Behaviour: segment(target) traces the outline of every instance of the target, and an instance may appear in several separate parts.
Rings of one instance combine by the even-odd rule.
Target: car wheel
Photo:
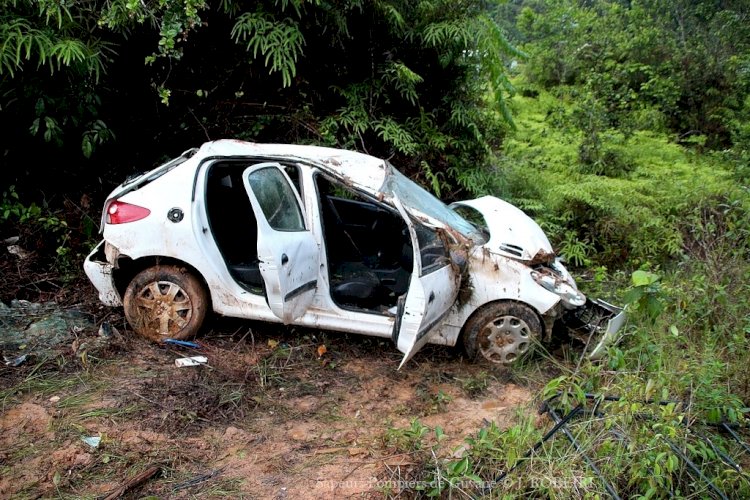
[[[131,281],[126,290],[123,301],[126,319],[136,333],[151,340],[160,341],[168,338],[179,339],[193,338],[198,332],[206,316],[208,304],[208,295],[203,285],[197,277],[182,267],[170,265],[163,265],[146,269],[137,274]]]
[[[474,360],[482,358],[495,364],[508,365],[516,363],[530,353],[534,343],[541,339],[542,329],[541,322],[536,312],[526,305],[514,302],[495,302],[482,307],[471,316],[464,327],[463,337],[464,347],[469,357]]]

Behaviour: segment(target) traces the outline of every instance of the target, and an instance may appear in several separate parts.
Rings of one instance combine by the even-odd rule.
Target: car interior
[[[231,276],[242,286],[250,292],[258,294],[263,294],[263,280],[260,272],[257,251],[257,225],[253,210],[242,180],[242,173],[248,164],[228,163],[217,163],[211,166],[207,174],[206,199],[206,209],[210,228]]]
[[[413,265],[413,250],[407,226],[398,212],[389,210],[342,186],[318,173],[315,180],[319,200],[329,272],[329,282],[333,299],[340,307],[384,312],[396,305],[399,296],[407,292]]]
[[[329,282],[333,301],[343,308],[384,313],[395,306],[399,297],[407,292],[413,265],[413,250],[407,226],[398,212],[387,209],[318,173],[316,179],[329,273]],[[263,280],[260,273],[257,252],[257,224],[242,178],[243,171],[249,165],[245,162],[220,162],[212,165],[207,173],[206,208],[210,229],[232,278],[251,293],[263,294]],[[299,193],[299,171],[297,166],[284,166]]]

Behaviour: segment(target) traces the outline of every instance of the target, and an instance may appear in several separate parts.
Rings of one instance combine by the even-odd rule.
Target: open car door
[[[318,246],[311,232],[306,228],[301,199],[279,163],[260,163],[247,168],[243,173],[243,181],[256,217],[258,228],[257,250],[260,270],[264,283],[268,304],[274,314],[287,324],[302,316],[311,304],[316,290],[320,259]]]
[[[396,321],[394,327],[393,338],[399,351],[405,353],[399,369],[420,349],[428,342],[430,333],[437,327],[453,305],[458,293],[460,278],[450,260],[449,252],[442,240],[435,231],[414,221],[405,210],[398,198],[394,198],[394,203],[408,226],[414,252],[413,270],[407,294],[399,298]]]

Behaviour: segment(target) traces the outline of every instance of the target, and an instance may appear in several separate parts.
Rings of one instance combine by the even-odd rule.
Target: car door
[[[434,230],[420,224],[410,217],[398,198],[394,198],[394,203],[403,217],[408,227],[414,251],[413,271],[406,296],[399,299],[396,322],[394,326],[393,338],[399,350],[404,353],[399,369],[420,349],[428,342],[430,335],[446,316],[456,300],[460,282],[460,277],[450,260],[449,252],[444,243]]]
[[[268,304],[274,314],[287,324],[302,316],[311,304],[316,290],[320,260],[319,248],[305,221],[301,199],[281,165],[277,163],[260,163],[247,168],[243,173],[243,179],[258,225],[257,247],[260,271],[265,285],[265,292]]]

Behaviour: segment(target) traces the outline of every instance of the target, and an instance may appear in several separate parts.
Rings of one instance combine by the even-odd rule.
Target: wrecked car
[[[196,335],[208,313],[390,338],[403,356],[401,367],[426,343],[452,346],[462,342],[469,357],[506,365],[521,359],[536,342],[551,341],[555,324],[566,325],[588,336],[590,357],[601,357],[624,321],[624,311],[603,302],[586,299],[558,257],[540,227],[519,209],[499,199],[488,196],[447,206],[401,173],[387,161],[356,152],[314,146],[263,144],[221,139],[201,146],[117,187],[105,201],[101,225],[103,240],[88,256],[83,267],[105,305],[124,307],[125,317],[134,331],[153,340],[186,339]]]

